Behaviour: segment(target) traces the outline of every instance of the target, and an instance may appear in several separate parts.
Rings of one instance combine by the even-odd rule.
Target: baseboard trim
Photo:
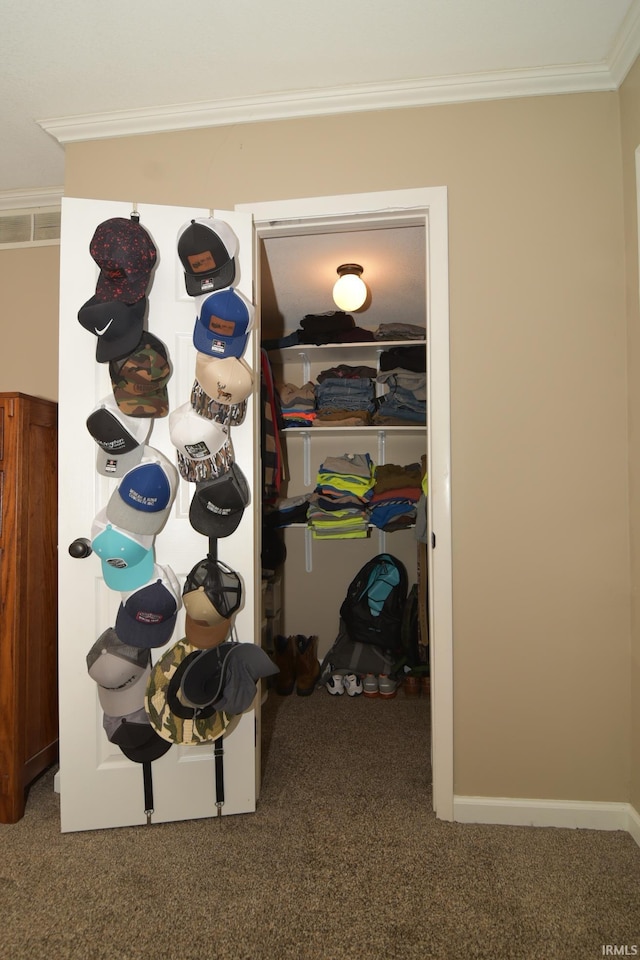
[[[640,813],[629,804],[628,815],[628,821],[627,830],[640,847]]]
[[[640,814],[628,803],[550,800],[464,796],[454,796],[453,808],[455,821],[465,823],[479,823],[521,826],[558,827],[575,829],[622,830],[629,832],[640,847]]]

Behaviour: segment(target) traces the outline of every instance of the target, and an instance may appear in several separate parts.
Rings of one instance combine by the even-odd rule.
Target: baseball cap
[[[122,642],[112,626],[102,633],[93,645],[86,656],[86,662],[89,675],[97,684],[100,703],[104,712],[112,716],[124,716],[137,710],[143,705],[146,683],[150,674],[151,666],[150,650],[136,648]]]
[[[91,530],[91,548],[101,559],[103,579],[109,588],[123,592],[134,590],[147,582],[153,574],[154,562],[154,553],[153,549],[154,537],[149,535],[138,535],[125,531],[109,522],[106,513],[105,507],[94,518]]]
[[[226,618],[220,619],[212,623],[206,620],[193,618],[187,613],[185,617],[185,630],[186,640],[194,647],[200,649],[209,649],[218,646],[227,639],[231,630],[231,620]]]
[[[174,501],[179,481],[178,472],[175,467],[161,452],[150,446],[145,446],[143,456],[138,464],[126,473],[112,494],[106,506],[106,517],[112,523],[126,531],[136,534],[157,535],[166,523]]]
[[[97,337],[96,352],[96,361],[101,363],[127,356],[137,345],[142,337],[147,300],[145,296],[131,304],[116,300],[103,302],[94,296],[83,305],[78,312],[78,320],[83,327]]]
[[[235,357],[220,358],[208,356],[198,350],[196,357],[195,377],[209,397],[221,404],[238,404],[249,397],[253,388],[253,376],[250,368],[244,359]]]
[[[226,715],[212,706],[199,710],[184,704],[180,692],[180,683],[182,675],[191,658],[199,655],[201,651],[190,645],[186,639],[181,639],[174,644],[162,655],[153,668],[147,683],[144,706],[151,725],[163,739],[185,745],[194,745],[215,740],[222,736],[229,723]]]
[[[256,684],[259,678],[276,674],[280,670],[262,648],[256,644],[232,642],[204,652],[190,660],[181,677],[182,700],[188,705],[200,709],[213,705],[218,709],[233,715],[241,713],[250,706],[256,694]]]
[[[142,298],[146,293],[151,273],[156,263],[157,257],[156,248],[150,236],[137,219],[116,217],[107,220],[98,225],[90,243],[90,254],[100,268],[100,274],[97,282],[95,296],[102,301],[111,301],[118,300],[132,304]]]
[[[229,287],[211,294],[200,302],[199,310],[195,323],[193,335],[193,344],[196,349],[207,355],[221,358],[226,357],[240,357],[246,348],[248,337],[254,321],[254,307],[244,296],[233,288]]]
[[[213,478],[229,469],[234,460],[234,453],[228,429],[217,422],[200,416],[193,408],[189,401],[182,404],[169,415],[169,433],[172,444],[176,447],[179,473],[187,481],[195,482]]]
[[[236,426],[242,424],[246,416],[247,400],[245,399],[236,404],[222,404],[212,399],[203,389],[197,380],[195,380],[191,391],[190,400],[193,409],[201,416],[229,426]]]
[[[138,589],[122,595],[122,600],[115,620],[115,630],[121,641],[135,647],[155,648],[163,646],[170,640],[175,627],[178,611],[182,604],[179,584],[171,568],[155,565],[152,576],[147,584]]]
[[[250,503],[250,493],[246,478],[237,464],[233,463],[227,472],[216,478],[197,483],[195,492],[190,505],[189,518],[192,527],[198,532],[210,538],[219,538],[231,535],[237,528],[241,520],[245,507]]]
[[[127,758],[138,763],[152,762],[166,753],[171,747],[171,743],[160,737],[150,723],[143,706],[137,710],[125,716],[114,717],[103,713],[103,727],[109,741],[117,745]]]
[[[198,218],[184,224],[180,229],[177,240],[178,255],[184,270],[186,291],[191,296],[200,296],[230,286],[235,278],[235,258],[238,248],[238,240],[234,232],[226,222],[213,218]]]
[[[167,385],[171,375],[171,367],[166,347],[156,336],[147,331],[143,335],[136,348],[123,360],[112,360],[109,364],[109,372],[115,399],[121,411],[131,417],[152,418],[159,418],[167,415],[169,408]]]
[[[229,618],[239,609],[242,599],[242,586],[239,575],[220,560],[207,556],[195,565],[186,578],[182,593],[182,598],[186,612],[193,619],[213,624]]]
[[[109,394],[98,403],[87,419],[86,424],[89,431],[98,446],[96,461],[96,469],[99,474],[119,478],[140,461],[144,452],[144,445],[151,428],[151,420],[130,417],[120,411],[113,395]]]

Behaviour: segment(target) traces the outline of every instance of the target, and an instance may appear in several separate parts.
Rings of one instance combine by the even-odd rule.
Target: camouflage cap
[[[171,375],[171,367],[166,346],[150,332],[145,332],[136,349],[123,360],[109,362],[109,370],[114,397],[121,411],[130,417],[157,418],[167,416],[169,409],[167,385]]]
[[[229,720],[226,714],[209,705],[201,709],[186,705],[180,691],[182,677],[189,663],[203,651],[193,646],[184,638],[169,648],[153,667],[147,683],[144,707],[152,726],[163,739],[185,745],[194,745],[214,741],[223,735],[228,725]]]
[[[237,426],[243,423],[246,415],[247,405],[247,398],[236,404],[222,404],[210,397],[196,379],[193,384],[190,399],[192,407],[199,415],[228,426]]]

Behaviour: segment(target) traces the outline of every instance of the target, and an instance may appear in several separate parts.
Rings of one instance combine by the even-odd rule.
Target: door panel
[[[107,365],[95,361],[96,339],[77,322],[77,310],[93,295],[99,271],[88,250],[96,225],[112,217],[129,217],[133,209],[129,203],[64,198],[63,204],[61,259],[59,390],[59,649],[61,826],[62,832],[146,823],[142,766],[126,759],[105,737],[96,683],[87,674],[85,655],[103,631],[114,624],[121,596],[104,585],[99,557],[71,558],[67,548],[77,537],[90,539],[93,517],[105,506],[118,481],[98,474],[95,468],[96,446],[86,427],[86,418],[97,403],[112,392]],[[189,399],[194,377],[196,352],[191,339],[196,312],[195,299],[187,295],[176,245],[178,230],[189,218],[214,216],[227,221],[239,238],[236,287],[252,300],[253,253],[252,218],[246,213],[140,204],[140,221],[157,246],[158,259],[149,290],[148,328],[167,345],[173,368],[168,387],[171,411]],[[238,639],[244,642],[260,641],[254,597],[259,569],[257,522],[253,498],[259,497],[258,462],[254,442],[258,413],[259,372],[256,334],[251,334],[245,357],[254,372],[254,395],[249,399],[245,421],[231,430],[235,458],[250,483],[253,500],[234,535],[218,540],[218,557],[238,572],[243,584],[243,604],[235,619]],[[175,746],[152,764],[154,810],[152,823],[216,816],[213,743],[194,747]],[[260,705],[256,696],[254,707],[233,720],[224,737],[225,801],[222,814],[253,812],[258,788],[255,733]],[[192,529],[187,514],[195,486],[181,479],[169,521],[155,540],[155,563],[171,567],[182,585],[190,569],[208,553],[208,540]],[[170,441],[167,418],[154,419],[148,443],[176,462],[176,452]],[[174,635],[165,647],[151,651],[154,664],[169,646],[184,636],[184,609],[180,610]]]

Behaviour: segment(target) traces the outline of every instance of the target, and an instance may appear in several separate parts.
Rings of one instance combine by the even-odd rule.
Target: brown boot
[[[296,678],[296,657],[295,638],[291,636],[276,635],[274,639],[274,651],[272,659],[280,671],[275,683],[275,688],[277,693],[284,696],[289,695],[293,692]]]
[[[317,655],[318,636],[305,637],[301,634],[293,638],[296,651],[296,691],[298,695],[305,696],[309,695],[314,691],[320,676],[320,666]]]

